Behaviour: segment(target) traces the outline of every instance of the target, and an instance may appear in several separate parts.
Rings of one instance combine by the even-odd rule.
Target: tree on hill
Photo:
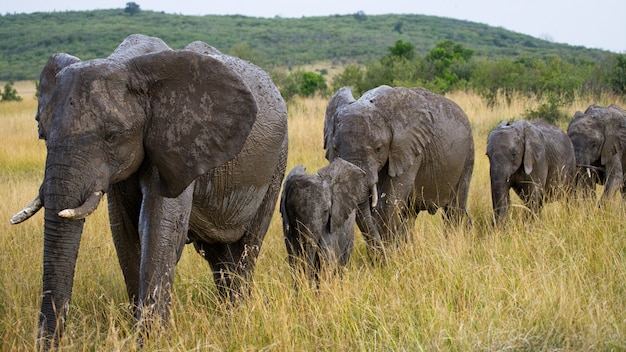
[[[401,40],[397,40],[394,46],[388,48],[389,55],[399,57],[403,57],[409,60],[413,58],[415,53],[414,50],[414,45],[408,42],[405,43]]]
[[[129,13],[130,16],[132,16],[139,13],[140,11],[140,5],[134,2],[127,2],[126,5],[126,7],[124,11],[125,13]]]

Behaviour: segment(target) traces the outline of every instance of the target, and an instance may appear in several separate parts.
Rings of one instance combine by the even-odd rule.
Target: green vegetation
[[[523,57],[543,59],[555,57],[572,64],[601,63],[611,60],[612,54],[605,51],[554,43],[506,30],[472,22],[422,15],[368,15],[361,13],[320,17],[284,18],[259,18],[240,16],[188,16],[141,10],[129,15],[134,3],[128,2],[126,8],[92,11],[19,14],[5,14],[0,17],[0,81],[36,80],[41,69],[51,54],[65,52],[85,60],[108,56],[127,35],[138,33],[159,37],[174,48],[181,48],[194,40],[204,41],[226,53],[247,47],[250,60],[269,70],[276,68],[292,68],[323,61],[339,67],[351,63],[365,65],[386,55],[390,46],[399,41],[412,44],[416,55],[423,57],[443,40],[450,40],[472,50],[474,58],[488,60],[506,58],[513,60]]]
[[[569,101],[578,93],[589,94],[599,94],[603,92],[620,93],[624,90],[625,71],[622,66],[626,60],[626,55],[615,55],[613,63],[602,65],[590,62],[580,63],[568,62],[557,56],[542,58],[523,57],[513,60],[508,58],[494,59],[474,59],[474,51],[450,40],[442,40],[422,58],[414,54],[410,43],[399,41],[393,46],[388,48],[389,54],[364,66],[348,65],[343,72],[334,81],[334,90],[345,85],[351,86],[358,95],[370,89],[383,84],[394,86],[422,86],[438,93],[444,93],[454,90],[472,89],[478,92],[492,105],[500,92],[509,97],[515,92],[531,95],[543,96],[549,94],[560,96]]]
[[[174,48],[181,48],[195,40],[205,41],[222,51],[253,62],[270,72],[286,100],[318,93],[326,97],[341,86],[349,85],[357,95],[382,84],[397,86],[421,86],[438,93],[470,89],[477,92],[493,105],[500,95],[510,98],[515,92],[542,97],[548,93],[567,103],[577,94],[625,93],[626,89],[626,56],[599,50],[553,43],[502,29],[465,21],[421,15],[387,15],[369,16],[362,12],[343,16],[288,18],[259,18],[240,16],[188,16],[142,11],[137,3],[128,2],[125,9],[4,15],[0,19],[0,80],[12,81],[36,79],[47,58],[53,53],[66,52],[84,60],[107,56],[128,34],[139,33],[160,37]],[[326,62],[330,69],[340,68],[344,70],[328,85],[323,74],[302,70],[303,65]]]
[[[567,104],[565,100],[559,96],[554,94],[548,94],[545,102],[537,106],[536,108],[527,110],[523,115],[523,118],[530,120],[534,120],[541,119],[555,125],[558,125],[563,122],[568,123],[570,118],[571,117],[560,109]]]
[[[322,74],[318,74],[310,71],[296,70],[287,75],[281,74],[280,71],[274,71],[272,75],[273,80],[278,87],[280,87],[280,91],[283,98],[288,101],[297,96],[308,97],[318,93],[324,96],[329,94],[326,81]]]
[[[21,101],[22,99],[17,93],[17,91],[13,86],[12,84],[7,82],[4,86],[4,90],[3,91],[1,95],[0,93],[0,101],[6,102],[9,101]]]

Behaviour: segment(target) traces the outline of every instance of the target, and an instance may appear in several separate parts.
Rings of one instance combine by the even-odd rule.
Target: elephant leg
[[[139,311],[137,315],[140,326],[149,331],[153,321],[157,322],[156,326],[167,325],[171,300],[171,291],[174,279],[175,266],[180,258],[182,251],[187,240],[188,224],[192,205],[194,185],[193,181],[177,198],[162,197],[159,192],[159,187],[156,177],[150,177],[147,182],[142,182],[143,196],[143,204],[139,218],[139,230],[142,244],[140,270],[140,294]]]
[[[201,241],[193,242],[196,249],[200,254],[209,264],[213,274],[213,278],[219,294],[222,299],[228,300],[235,302],[247,293],[246,283],[251,277],[251,273],[254,267],[255,261],[258,255],[261,241],[256,241],[258,245],[252,245],[244,242],[253,242],[248,233],[245,237],[234,243],[208,243]]]
[[[467,202],[468,188],[463,189],[462,187],[459,187],[454,193],[451,198],[451,202],[447,205],[443,207],[443,218],[445,225],[451,227],[458,227],[462,224],[464,219],[466,219],[466,226],[468,229],[472,227],[472,223],[471,218],[467,210]]]
[[[620,186],[623,186],[624,178],[620,159],[618,155],[615,155],[610,157],[610,158],[606,164],[606,181],[603,193],[600,198],[600,204],[606,203],[608,199],[612,199],[615,195]]]
[[[356,223],[362,234],[366,242],[368,255],[373,262],[385,259],[383,242],[376,226],[374,223],[371,207],[369,202],[364,203],[359,205],[357,210]]]
[[[474,160],[472,156],[466,160],[464,169],[455,188],[454,192],[452,195],[450,204],[443,208],[444,222],[447,224],[455,227],[461,225],[463,218],[467,218],[466,228],[472,228],[472,221],[467,209],[467,204],[472,173],[473,172]]]
[[[287,155],[285,153],[277,165],[263,200],[255,216],[250,223],[246,225],[243,235],[236,243],[206,243],[199,241],[194,243],[196,249],[207,261],[212,269],[214,281],[221,297],[234,302],[248,294],[249,290],[248,285],[251,279],[259,252],[273,215],[284,176]],[[285,140],[282,147],[285,151],[287,147],[287,140]]]
[[[528,196],[525,201],[527,206],[531,211],[531,214],[535,215],[539,213],[543,206],[544,194],[544,185],[540,183],[532,182],[527,189]]]
[[[392,232],[386,237],[392,238],[396,245],[402,245],[413,242],[414,227],[419,211],[413,206],[410,203],[405,205],[402,201],[397,207],[396,211],[390,214],[391,223],[392,225],[387,229]]]
[[[537,189],[537,185],[532,182],[533,181],[527,180],[529,181],[520,182],[519,186],[513,188],[516,193],[529,211],[525,213],[525,217],[533,216],[538,213],[542,206],[543,198],[543,192]]]
[[[139,300],[140,275],[139,275],[141,252],[141,245],[137,226],[138,226],[142,197],[139,187],[139,184],[136,176],[132,176],[129,179],[111,186],[107,196],[111,231],[121,269],[124,276],[127,291],[132,307],[133,313],[138,308]]]

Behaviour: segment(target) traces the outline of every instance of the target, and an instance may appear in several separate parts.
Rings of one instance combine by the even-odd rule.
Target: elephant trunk
[[[586,198],[591,197],[595,195],[595,185],[602,182],[600,174],[604,171],[603,168],[593,166],[588,163],[584,163],[577,166],[575,178],[576,189],[580,192],[582,196]]]
[[[505,180],[500,180],[496,177],[492,176],[491,179],[491,185],[492,203],[494,214],[494,225],[502,225],[505,220],[509,205],[509,183]]]
[[[84,220],[75,220],[63,218],[58,215],[59,209],[45,208],[43,268],[43,289],[38,337],[39,344],[45,349],[50,348],[53,341],[57,343],[63,331],[72,293],[76,260],[84,224]]]
[[[102,195],[92,191],[95,186],[94,182],[84,177],[87,172],[71,167],[72,163],[55,163],[49,149],[45,178],[40,191],[40,198],[45,209],[44,218],[43,286],[43,290],[39,323],[38,342],[44,350],[52,347],[52,343],[56,344],[61,336],[63,331],[72,293],[76,261],[84,224],[84,216],[95,209]]]
[[[363,235],[366,241],[369,255],[372,260],[384,259],[384,250],[380,234],[377,227],[374,222],[372,214],[372,208],[369,201],[359,204],[356,219],[357,224]]]

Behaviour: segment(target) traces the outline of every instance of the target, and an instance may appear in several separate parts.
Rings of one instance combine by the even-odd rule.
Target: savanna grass
[[[220,306],[206,263],[188,246],[177,268],[170,327],[146,340],[143,350],[203,351],[246,350],[297,351],[488,350],[626,350],[626,247],[624,219],[625,206],[618,200],[599,210],[594,202],[578,199],[548,204],[538,216],[531,216],[515,196],[506,230],[492,230],[488,164],[485,154],[487,133],[501,120],[517,118],[541,101],[516,96],[509,105],[501,102],[490,109],[476,94],[460,92],[448,95],[465,110],[473,124],[476,160],[469,198],[469,209],[475,227],[445,230],[440,215],[419,214],[411,243],[392,252],[386,265],[371,265],[361,235],[357,234],[354,253],[342,276],[325,278],[318,290],[309,289],[301,277],[297,292],[289,270],[278,211],[274,216],[258,261],[252,293],[249,299],[234,307]],[[0,351],[33,350],[40,301],[43,221],[40,214],[20,226],[9,226],[8,219],[35,196],[44,173],[45,147],[37,139],[34,100],[22,94],[24,101],[17,103],[0,103],[0,179],[4,187],[0,188],[0,228]],[[136,351],[136,333],[111,238],[104,204],[86,222],[77,265],[73,298],[65,334],[61,342],[62,351]],[[322,133],[326,98],[297,99],[289,105],[290,152],[287,169],[302,163],[312,172],[325,165]],[[568,109],[570,115],[592,103],[625,105],[623,100],[608,96],[597,100],[580,96]]]

